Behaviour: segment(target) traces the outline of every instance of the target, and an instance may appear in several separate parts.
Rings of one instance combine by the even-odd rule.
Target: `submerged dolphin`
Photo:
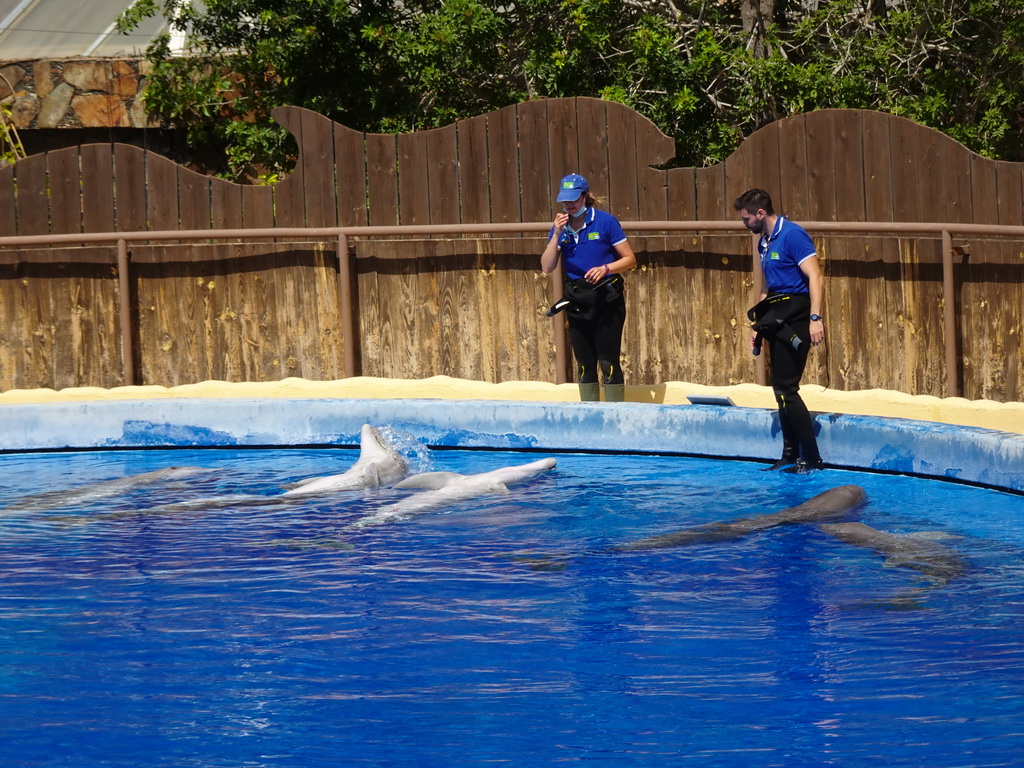
[[[21,498],[5,509],[20,511],[43,511],[62,508],[107,498],[127,492],[141,486],[164,482],[171,482],[191,478],[201,474],[213,472],[213,468],[187,467],[170,467],[71,489],[50,491]]]
[[[365,423],[360,431],[360,455],[357,461],[344,473],[301,481],[298,485],[282,494],[285,497],[306,496],[339,491],[375,487],[393,482],[402,478],[408,473],[407,463],[392,447],[382,440],[377,430]]]
[[[396,484],[395,489],[426,489],[421,493],[414,494],[355,522],[352,527],[359,528],[382,524],[417,515],[462,500],[488,494],[507,494],[509,485],[521,483],[555,467],[556,459],[548,458],[526,464],[501,468],[487,472],[467,476],[451,472],[433,472],[414,475]]]
[[[675,547],[694,544],[715,542],[740,538],[751,533],[783,525],[821,521],[845,515],[862,505],[866,498],[865,490],[855,485],[846,485],[830,489],[794,507],[790,507],[774,513],[743,518],[732,521],[716,522],[700,525],[686,529],[653,536],[614,546],[612,551],[633,551]]]
[[[821,530],[848,544],[873,550],[886,556],[885,566],[907,568],[920,572],[935,586],[941,586],[963,575],[967,569],[966,561],[957,553],[923,534],[899,534],[887,533],[858,522],[842,522],[819,525]]]

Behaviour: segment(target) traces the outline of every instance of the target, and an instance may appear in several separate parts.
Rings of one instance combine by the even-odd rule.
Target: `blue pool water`
[[[344,493],[285,506],[242,504],[173,511],[171,502],[236,494],[276,495],[285,481],[343,471],[357,458],[351,449],[312,450],[188,450],[0,456],[7,482],[0,499],[0,764],[7,766],[289,766],[671,766],[1020,766],[1024,756],[1024,497],[921,479],[831,470],[803,477],[760,472],[760,464],[685,458],[564,454],[554,471],[503,496],[482,497],[388,525],[350,530],[353,521],[400,495],[391,489]],[[926,535],[966,564],[956,578],[934,583],[870,550],[847,545],[808,525],[775,528],[730,542],[622,553],[611,548],[634,539],[707,522],[773,512],[849,482],[865,487],[869,501],[856,518],[886,532]],[[41,490],[72,488],[174,465],[196,465],[219,470],[188,482],[145,487],[121,496],[31,511],[17,509],[17,500]],[[544,454],[441,451],[424,458],[422,469],[476,472],[535,460]]]

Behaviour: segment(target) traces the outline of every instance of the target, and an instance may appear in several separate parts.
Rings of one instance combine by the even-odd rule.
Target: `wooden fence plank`
[[[146,213],[147,209],[146,162],[146,151],[134,146],[115,144],[113,148],[114,158],[115,226],[118,231],[139,231],[147,229]]]
[[[113,150],[111,145],[101,144],[87,144],[80,148],[80,159],[82,174],[82,196],[87,203],[83,207],[83,230],[87,232],[107,232],[115,230],[115,219],[113,177]],[[176,184],[170,187],[169,193],[177,200],[177,189]]]
[[[519,176],[520,158],[519,153],[520,145],[516,122],[516,107],[510,106],[486,115],[491,208],[492,222],[511,222],[529,220],[530,217],[523,219],[523,207]],[[540,209],[536,208],[536,203],[531,203],[529,209],[536,215]]]
[[[269,186],[260,186],[242,185],[242,214],[243,226],[247,228],[269,228],[273,226],[273,189]]]
[[[725,164],[721,163],[714,166],[695,170],[696,204],[697,215],[698,220],[724,220],[728,209],[728,218],[733,218],[735,214],[732,210],[732,202],[743,190],[736,191],[735,194],[725,188]]]
[[[662,220],[668,218],[668,180],[666,172],[652,167],[672,160],[675,153],[674,143],[672,139],[666,136],[650,121],[643,121],[637,127],[638,171],[637,175],[639,206],[638,216],[644,220]]]
[[[519,146],[519,191],[522,221],[543,221],[551,218],[549,214],[553,196],[553,179],[559,179],[564,173],[552,172],[547,140],[547,103],[542,101],[520,103],[517,108],[516,129]]]
[[[399,224],[398,180],[397,175],[397,149],[395,136],[390,135],[366,134],[367,158],[367,172],[368,224],[376,226],[390,226]]]
[[[17,202],[15,193],[14,174],[14,167],[9,165],[0,167],[0,236],[13,236],[17,234]]]
[[[575,99],[577,143],[575,163],[563,166],[562,171],[553,167],[552,185],[549,195],[554,212],[558,210],[554,203],[557,182],[561,177],[570,173],[578,172],[586,178],[591,189],[594,193],[608,198],[608,206],[611,210],[612,203],[609,196],[611,191],[608,162],[609,153],[608,116],[609,103],[598,99],[582,97]]]
[[[289,106],[273,110],[274,119],[292,135],[297,145],[298,155],[295,166],[288,172],[272,187],[274,200],[273,206],[275,227],[305,227],[305,198],[304,194],[306,163],[304,157],[303,114],[306,110],[296,107]]]
[[[724,163],[726,202],[728,206],[728,216],[734,216],[731,203],[745,191],[754,188],[764,188],[771,194],[771,179],[759,178],[757,172],[760,156],[768,154],[774,149],[777,153],[777,143],[772,142],[772,137],[764,128],[756,132],[735,151]]]
[[[638,220],[640,210],[636,162],[637,152],[635,114],[616,104],[608,107],[608,143],[609,147],[607,163],[609,171],[609,205],[617,217],[624,220]]]
[[[242,194],[242,186],[214,177],[211,181],[211,216],[213,229],[234,229],[243,227]]]
[[[836,204],[835,172],[832,150],[838,139],[833,110],[827,110],[821,115],[822,119],[804,121],[806,140],[806,177],[808,193],[807,207],[804,215],[807,220],[822,221],[835,221]]]
[[[180,227],[185,230],[194,229],[208,229],[211,225],[211,178],[180,166],[178,170],[179,212]],[[193,255],[198,252],[186,248],[186,253]]]
[[[337,223],[342,226],[360,226],[367,224],[366,195],[366,157],[364,137],[362,133],[340,125],[335,125],[334,131],[337,196]]]
[[[561,99],[549,104],[546,113],[546,136],[544,140],[548,150],[546,179],[541,200],[537,201],[536,209],[540,220],[545,220],[552,217],[549,212],[554,203],[558,180],[569,173],[580,173],[586,177],[581,169],[580,160],[582,154],[594,154],[597,147],[582,148],[577,144],[588,138],[579,130],[577,120],[577,99]],[[605,148],[601,146],[599,157],[602,161],[606,157]]]
[[[861,124],[863,133],[862,144],[871,150],[864,153],[864,163],[862,177],[864,186],[865,214],[868,221],[894,221],[892,154],[889,129],[891,122],[886,116],[876,112],[864,112],[861,116]]]
[[[942,215],[938,217],[945,221],[962,223],[974,221],[970,154],[963,147],[947,137],[940,135],[938,139],[943,149],[941,167],[930,169],[932,173],[943,176],[942,183],[945,190],[944,200],[937,202]]]
[[[40,235],[49,233],[49,207],[45,155],[34,155],[19,161],[14,168],[17,188],[18,218],[19,235]]]
[[[150,153],[147,159],[146,169],[147,173],[146,183],[151,191],[147,199],[147,217],[151,230],[173,230],[179,228],[180,222],[178,199],[178,165],[166,158]]]
[[[666,172],[667,184],[667,196],[668,218],[686,221],[695,221],[699,219],[697,207],[697,187],[696,170],[691,168],[679,168]]]
[[[302,190],[305,227],[327,227],[337,225],[337,202],[335,196],[335,148],[333,124],[329,119],[304,108],[301,112],[301,126],[300,161],[302,165]]]
[[[488,176],[487,155],[487,125],[485,117],[476,117],[471,119],[459,121],[456,125],[458,148],[459,193],[461,202],[460,221],[467,223],[486,223],[491,221],[490,196],[490,184]]]
[[[913,123],[905,120],[898,120],[890,122],[890,136],[894,221],[921,221],[923,212],[922,198],[920,190],[920,178],[923,160],[920,143],[922,136]]]
[[[808,158],[806,124],[805,115],[786,118],[778,123],[778,131],[780,166],[780,185],[778,190],[767,190],[772,197],[776,212],[790,217],[795,220],[810,220],[811,202],[808,181]]]
[[[865,164],[864,147],[862,142],[863,128],[860,111],[850,116],[845,110],[828,110],[828,118],[832,125],[833,147],[831,163],[832,186],[836,195],[830,219],[837,221],[866,221],[866,202],[862,170]]]
[[[78,147],[71,147],[46,154],[49,185],[50,229],[53,234],[78,233],[82,231],[82,198],[80,182],[81,178]]]
[[[779,123],[775,122],[761,128],[740,146],[740,150],[749,143],[755,151],[750,154],[748,162],[751,177],[744,183],[730,184],[728,188],[732,190],[740,190],[733,197],[737,197],[745,190],[751,188],[759,188],[767,190],[781,189],[780,178],[781,169]],[[734,165],[733,161],[730,157],[730,165]]]
[[[456,125],[452,124],[429,132],[427,152],[428,158],[428,189],[429,221],[434,224],[451,224],[460,222],[459,182],[457,162],[458,152],[458,137]]]
[[[424,225],[430,223],[429,209],[430,188],[428,174],[427,134],[423,132],[401,134],[397,137],[398,147],[398,184],[400,223],[404,225]]]

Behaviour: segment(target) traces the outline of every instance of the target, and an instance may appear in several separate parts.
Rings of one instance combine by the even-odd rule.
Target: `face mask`
[[[575,214],[570,214],[570,216],[577,217],[581,216],[585,216],[588,211],[588,209],[585,205],[580,211]],[[568,214],[569,212],[564,206],[562,211]]]

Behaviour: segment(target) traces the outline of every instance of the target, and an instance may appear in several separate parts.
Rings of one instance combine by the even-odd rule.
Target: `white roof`
[[[132,4],[132,0],[0,0],[0,60],[66,58],[78,56],[111,57],[142,55],[150,41],[168,28],[166,20],[159,16],[145,20],[131,35],[119,34],[114,26],[115,19]]]

